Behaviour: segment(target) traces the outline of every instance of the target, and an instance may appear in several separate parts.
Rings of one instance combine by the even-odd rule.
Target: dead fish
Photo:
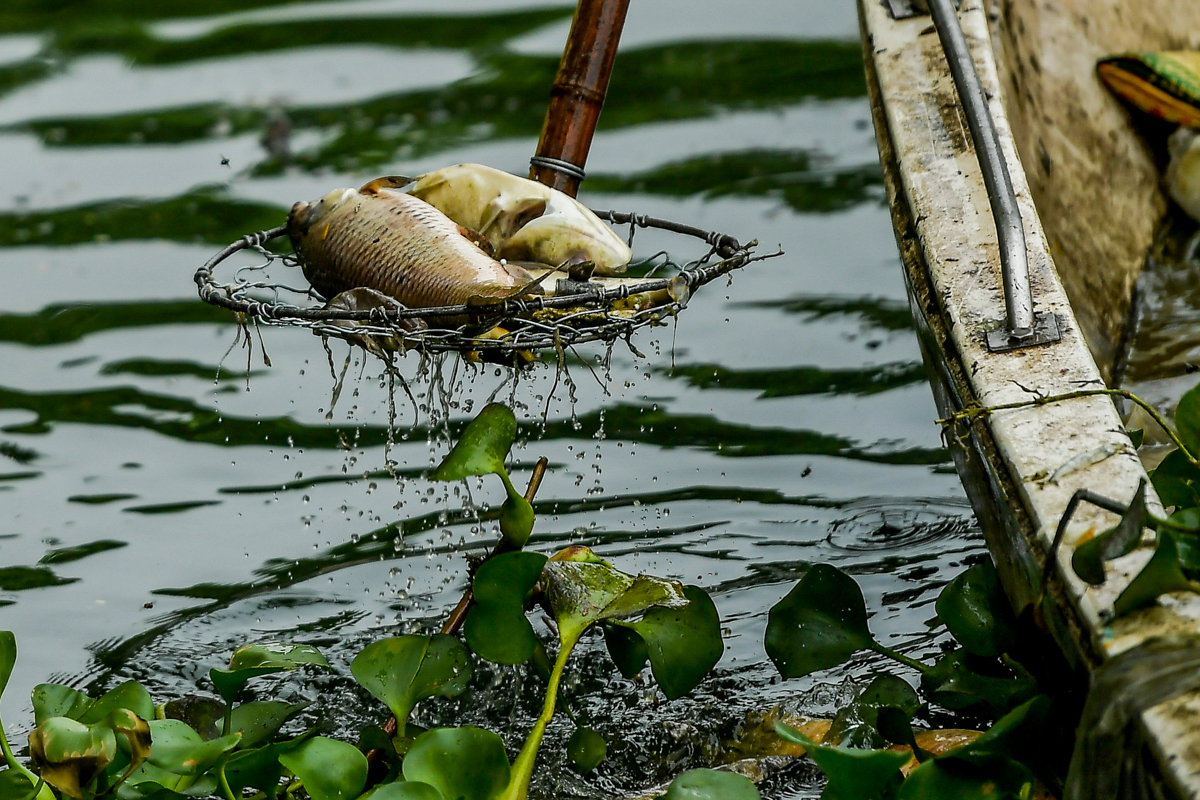
[[[362,286],[391,297],[408,308],[425,308],[501,299],[520,293],[534,281],[526,270],[499,262],[484,250],[485,243],[420,198],[395,190],[407,180],[398,178],[379,178],[358,189],[336,189],[315,203],[297,202],[288,216],[287,231],[308,280],[327,299]]]
[[[430,203],[459,224],[486,237],[494,246],[498,257],[510,260],[528,260],[551,266],[592,261],[601,275],[622,272],[633,256],[630,248],[615,232],[586,207],[570,196],[539,183],[479,164],[461,164],[421,175],[409,193]]]
[[[1168,138],[1170,161],[1166,174],[1166,182],[1170,196],[1194,219],[1200,222],[1200,138],[1195,130],[1182,126]]]

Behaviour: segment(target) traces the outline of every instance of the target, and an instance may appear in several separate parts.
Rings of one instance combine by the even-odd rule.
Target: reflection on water
[[[928,626],[939,587],[983,549],[940,441],[908,316],[869,120],[852,2],[719,1],[682,15],[679,0],[638,0],[618,63],[581,198],[594,207],[633,210],[727,232],[787,252],[699,292],[676,326],[639,335],[632,350],[579,351],[553,398],[554,365],[542,363],[523,376],[446,361],[435,392],[413,357],[400,363],[415,396],[397,395],[398,429],[389,437],[387,382],[378,363],[353,354],[344,391],[330,407],[346,349],[291,328],[254,331],[252,351],[229,349],[237,329],[230,315],[196,301],[192,271],[224,242],[279,223],[293,201],[369,180],[469,160],[521,172],[534,149],[571,4],[522,0],[360,0],[285,4],[256,0],[205,0],[181,18],[177,7],[148,2],[60,4],[31,0],[1,11],[0,136],[5,181],[0,196],[0,456],[0,600],[5,626],[17,631],[22,656],[3,706],[14,726],[27,711],[28,688],[49,676],[81,686],[137,676],[161,696],[195,689],[233,646],[251,639],[292,638],[322,646],[340,672],[308,686],[280,679],[283,696],[316,693],[327,725],[344,732],[381,713],[346,681],[348,660],[379,632],[434,628],[462,591],[465,554],[482,552],[495,535],[498,493],[488,482],[447,487],[422,478],[464,421],[494,393],[515,403],[522,427],[512,477],[520,482],[542,454],[552,465],[538,498],[537,550],[585,543],[629,571],[650,571],[706,586],[721,612],[728,650],[716,672],[692,697],[666,705],[647,684],[614,676],[598,641],[584,642],[565,692],[572,711],[609,736],[611,759],[588,779],[548,768],[540,786],[564,797],[626,796],[683,768],[710,763],[751,712],[775,705],[825,715],[849,681],[882,666],[867,654],[818,679],[778,683],[761,647],[766,612],[810,561],[834,562],[861,580],[881,640],[917,657],[939,650]],[[478,703],[427,702],[420,721],[489,723],[517,742],[535,712],[537,689],[519,670],[480,670]],[[773,778],[765,797],[816,796],[815,772],[803,764]],[[556,720],[548,738],[547,765],[559,765],[568,722]],[[671,242],[648,231],[634,242],[640,256]]]

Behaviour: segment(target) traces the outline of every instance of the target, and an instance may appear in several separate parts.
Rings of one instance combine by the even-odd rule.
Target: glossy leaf
[[[127,708],[118,708],[111,712],[106,722],[116,735],[125,740],[123,749],[128,755],[131,768],[135,768],[148,759],[152,746],[152,737],[148,721]],[[122,745],[119,740],[118,746]]]
[[[607,648],[610,655],[622,676],[627,679],[633,679],[645,666],[649,657],[648,648],[644,639],[631,628],[614,623],[604,624],[604,635]]]
[[[268,798],[274,798],[277,793],[283,768],[278,759],[283,751],[281,745],[268,745],[260,748],[235,751],[224,766],[224,774],[236,796],[240,796],[244,789],[253,788],[264,792]]]
[[[70,797],[82,798],[85,789],[115,758],[117,751],[116,739],[112,730],[106,725],[86,725],[65,717],[52,717],[39,724],[29,736],[29,753],[41,777],[49,784]]]
[[[908,753],[886,750],[872,750],[837,747],[817,744],[798,730],[782,723],[776,723],[776,731],[785,740],[803,746],[808,754],[829,778],[821,800],[880,800],[891,795],[904,779],[899,769],[911,759]]]
[[[1162,594],[1177,591],[1192,590],[1194,585],[1184,576],[1179,560],[1175,537],[1170,531],[1164,529],[1158,531],[1158,541],[1155,552],[1142,570],[1133,579],[1115,601],[1113,609],[1115,616],[1120,616],[1142,607],[1150,605]]]
[[[1185,393],[1180,399],[1175,412],[1175,425],[1180,438],[1194,458],[1200,455],[1200,384]]]
[[[516,421],[512,410],[501,404],[493,403],[484,407],[480,412],[464,429],[456,444],[430,476],[432,480],[447,481],[461,480],[467,477],[494,473],[499,474],[504,471],[504,462],[516,436]]]
[[[8,768],[0,772],[0,800],[34,800],[34,794],[35,784],[30,782],[26,774],[16,769]]]
[[[435,729],[418,736],[403,761],[403,774],[406,780],[427,783],[436,788],[444,798],[455,800],[493,800],[509,783],[511,770],[501,737],[491,732],[475,727],[468,727]]]
[[[665,796],[665,800],[759,800],[760,795],[754,784],[748,779],[733,772],[704,769],[694,769],[681,774],[672,781]]]
[[[468,646],[481,657],[494,663],[521,664],[533,656],[537,642],[532,626],[526,617],[526,605],[547,561],[543,554],[513,551],[487,560],[478,569],[473,580],[474,602],[464,622],[463,633]]]
[[[444,800],[443,795],[433,786],[426,783],[407,781],[389,783],[376,787],[366,794],[362,796],[362,800]]]
[[[633,629],[644,642],[654,678],[669,700],[674,700],[692,691],[718,662],[724,651],[724,644],[721,637],[719,616],[711,599],[703,589],[695,586],[686,586],[683,593],[689,602],[686,606],[675,608],[656,607],[647,611],[642,620],[632,623],[615,622]]]
[[[1151,475],[1151,481],[1162,503],[1166,506],[1174,506],[1178,508],[1190,508],[1200,506],[1200,469],[1190,463],[1184,453],[1175,449],[1165,457]]]
[[[1175,541],[1179,562],[1184,569],[1193,573],[1192,577],[1200,573],[1200,508],[1189,508],[1178,510],[1170,516],[1169,520],[1174,523],[1191,529],[1191,531],[1171,531]]]
[[[431,636],[409,635],[379,640],[366,647],[352,662],[351,671],[356,681],[388,706],[398,722],[398,735],[403,736],[408,717],[416,703],[425,698],[436,696],[453,697],[464,692],[473,674],[469,653],[458,640],[445,634]]]
[[[568,740],[566,749],[568,757],[576,770],[583,774],[593,771],[604,759],[607,753],[607,743],[603,736],[593,729],[582,727],[577,727]]]
[[[17,656],[17,648],[15,636],[12,631],[0,631],[0,696],[6,688],[15,664]]]
[[[127,709],[143,719],[152,719],[154,715],[154,706],[149,692],[140,683],[130,680],[119,685],[91,703],[78,719],[86,725],[106,720],[112,712],[118,709]]]
[[[273,737],[288,719],[311,704],[307,702],[295,704],[278,701],[255,701],[240,704],[233,709],[231,716],[231,733],[242,735],[238,747],[245,748],[253,748],[266,743]]]
[[[910,716],[897,707],[886,706],[878,709],[877,713],[876,728],[884,740],[893,744],[908,746],[918,761],[924,762],[930,758],[931,754],[923,749],[917,744],[915,735],[912,729]]]
[[[31,698],[35,716],[35,724],[40,724],[47,719],[55,717],[64,717],[77,720],[84,714],[94,701],[85,694],[67,686],[46,683],[35,686],[32,692]]]
[[[1077,547],[1072,556],[1072,568],[1081,579],[1092,585],[1102,584],[1105,580],[1104,562],[1126,555],[1134,549],[1140,541],[1145,527],[1145,495],[1146,483],[1144,479],[1139,484],[1129,508],[1115,527],[1099,534]]]
[[[857,583],[842,571],[830,565],[816,564],[808,568],[799,582],[769,613],[765,639],[766,652],[784,678],[796,678],[841,664],[857,651],[873,646],[874,641],[867,624],[865,601]]]
[[[514,550],[519,550],[524,547],[532,532],[535,522],[535,513],[533,507],[523,496],[511,492],[502,505],[500,512],[499,525],[505,545]]]
[[[946,800],[950,798],[957,800],[1015,800],[1017,795],[986,775],[975,770],[956,769],[940,761],[930,760],[917,767],[902,784],[897,795],[898,800]]]
[[[306,740],[296,748],[286,751],[279,756],[280,763],[300,779],[312,800],[352,800],[361,794],[366,784],[368,765],[366,757],[354,745],[324,737],[314,737]]]
[[[249,680],[257,676],[295,669],[306,664],[329,668],[328,662],[319,651],[309,645],[284,643],[269,643],[257,645],[247,645],[240,647],[232,653],[229,669],[211,669],[209,675],[215,687],[226,703],[232,704],[240,691]]]
[[[948,583],[940,593],[936,603],[937,615],[964,649],[977,655],[987,657],[997,657],[1010,650],[1016,643],[1015,619],[1008,600],[1001,587],[995,568],[989,560],[971,567]]]
[[[890,674],[882,674],[875,677],[851,703],[838,710],[825,737],[827,743],[860,748],[873,748],[882,746],[884,742],[876,728],[878,711],[882,708],[889,707],[900,708],[909,718],[923,706],[915,690],[905,680]]]
[[[931,700],[951,710],[961,710],[974,707],[987,706],[994,713],[1000,716],[1037,693],[1037,683],[1028,673],[1010,677],[996,675],[983,672],[969,653],[963,650],[956,650],[940,658],[931,669],[922,674],[921,680],[924,691]]]
[[[152,740],[152,750],[148,762],[155,767],[177,775],[195,776],[203,773],[227,752],[235,748],[240,740],[239,733],[206,741],[195,731],[179,720],[151,720],[149,724]]]

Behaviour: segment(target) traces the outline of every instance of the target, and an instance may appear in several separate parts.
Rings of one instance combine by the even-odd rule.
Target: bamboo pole
[[[630,0],[579,0],[567,42],[551,92],[551,97],[536,154],[531,160],[530,178],[575,197],[584,175],[583,170],[607,91],[621,33]]]

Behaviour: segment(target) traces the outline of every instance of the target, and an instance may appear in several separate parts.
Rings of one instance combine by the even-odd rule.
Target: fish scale
[[[458,225],[426,202],[406,194],[373,186],[373,182],[358,190],[334,191],[315,204],[297,203],[287,221],[289,234],[310,284],[328,298],[357,287],[367,287],[383,293],[412,308],[465,304],[473,298],[502,298],[532,279],[517,268],[501,265],[467,237]]]

